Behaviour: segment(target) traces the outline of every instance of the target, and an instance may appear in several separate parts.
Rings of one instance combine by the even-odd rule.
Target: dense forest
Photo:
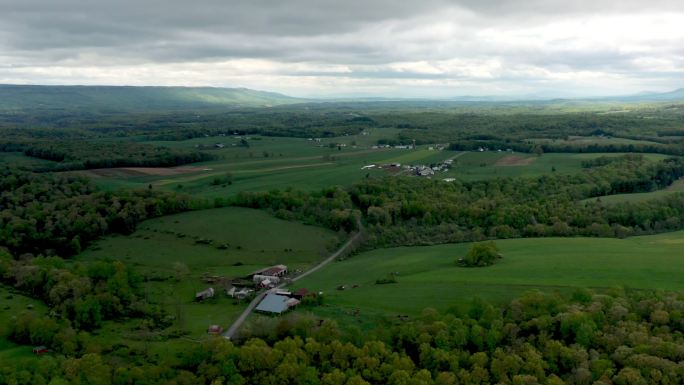
[[[472,241],[497,238],[552,236],[600,236],[617,237],[680,229],[684,224],[684,194],[676,194],[659,200],[636,203],[625,203],[607,207],[598,202],[579,202],[584,199],[612,194],[646,192],[665,187],[684,175],[684,159],[674,158],[655,163],[634,155],[628,155],[594,167],[587,167],[580,173],[572,175],[547,175],[535,178],[500,179],[469,182],[432,180],[416,178],[369,178],[348,188],[332,188],[312,193],[293,190],[241,194],[234,200],[234,204],[248,207],[269,209],[281,218],[296,218],[336,229],[353,230],[356,225],[356,217],[363,217],[367,223],[369,244],[374,246],[407,245]]]
[[[93,346],[86,334],[39,324],[28,310],[13,321],[10,337],[16,340],[46,343],[57,351],[69,353],[69,358],[59,354],[45,357],[30,365],[0,362],[0,383],[17,384],[85,384],[323,384],[327,385],[400,384],[416,385],[487,384],[609,384],[624,385],[675,384],[684,382],[682,363],[684,359],[684,301],[680,294],[632,292],[614,289],[601,294],[579,289],[570,297],[532,292],[500,308],[475,299],[467,312],[452,311],[443,313],[428,308],[416,319],[386,320],[371,331],[343,331],[332,321],[321,321],[309,316],[280,318],[278,327],[257,335],[244,335],[244,344],[236,345],[220,337],[198,344],[175,356],[161,358],[120,345]]]
[[[57,162],[41,169],[34,169],[34,171],[58,171],[118,167],[168,167],[211,160],[213,156],[205,152],[177,149],[125,141],[65,140],[59,139],[55,140],[20,140],[0,142],[0,149],[4,151],[20,151],[28,156]]]
[[[174,194],[146,190],[142,191],[120,191],[115,193],[98,191],[87,179],[80,177],[41,173],[41,174],[6,168],[0,170],[0,246],[5,246],[16,254],[29,253],[40,253],[67,256],[78,253],[91,241],[105,234],[115,232],[130,233],[140,221],[152,217],[178,212],[188,209],[190,198]]]
[[[14,319],[10,336],[15,342],[26,344],[49,345],[67,354],[75,354],[78,348],[77,332],[83,330],[91,331],[100,327],[103,321],[125,317],[136,317],[145,318],[154,323],[163,324],[163,313],[159,306],[148,303],[144,298],[142,282],[143,278],[132,269],[120,262],[102,261],[87,265],[77,264],[67,264],[65,260],[55,256],[49,257],[23,257],[17,260],[9,253],[0,249],[0,282],[45,302],[50,307],[53,317],[40,317],[30,311]]]

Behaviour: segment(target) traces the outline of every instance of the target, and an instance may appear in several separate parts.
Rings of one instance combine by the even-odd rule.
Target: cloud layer
[[[648,90],[668,90],[684,86],[684,2],[663,0],[642,1],[472,0],[453,1],[445,0],[352,0],[340,1],[318,0],[198,0],[117,0],[0,0],[0,83],[178,85],[238,86],[279,91],[298,96],[353,95],[419,97],[448,97],[460,95],[534,95],[559,96],[620,94]]]

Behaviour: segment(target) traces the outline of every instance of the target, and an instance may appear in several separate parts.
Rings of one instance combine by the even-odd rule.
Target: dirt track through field
[[[210,171],[210,169],[198,167],[182,166],[184,167],[133,167],[111,168],[105,168],[85,170],[70,172],[76,174],[94,178],[111,177],[126,178],[133,177],[156,176],[171,176],[204,171]]]

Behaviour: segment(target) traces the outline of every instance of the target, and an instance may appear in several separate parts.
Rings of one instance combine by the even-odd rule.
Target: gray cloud
[[[204,0],[192,2],[177,0],[0,0],[0,82],[48,83],[171,84],[241,86],[272,89],[302,95],[343,93],[406,93],[412,96],[428,96],[447,93],[513,93],[567,87],[568,93],[602,87],[605,93],[680,86],[684,57],[681,45],[684,34],[684,2],[667,0],[638,1],[538,0],[515,1],[495,0],[363,0],[333,1],[329,0],[249,1]]]

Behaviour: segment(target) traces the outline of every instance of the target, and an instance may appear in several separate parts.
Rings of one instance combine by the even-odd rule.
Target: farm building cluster
[[[433,176],[438,172],[446,172],[453,166],[453,159],[446,159],[440,163],[428,165],[402,165],[401,163],[379,164],[380,165],[372,164],[366,165],[361,168],[363,170],[378,169],[383,170],[397,174],[401,173],[404,175],[413,175],[423,177],[429,177]]]
[[[204,282],[217,285],[223,288],[226,294],[230,297],[238,300],[242,300],[252,296],[256,290],[273,288],[280,284],[288,273],[288,269],[286,265],[276,265],[253,272],[246,277],[233,279],[229,279],[219,276],[211,276],[205,275],[203,278]],[[216,291],[213,286],[196,293],[195,298],[196,301],[203,301],[212,298],[216,295]]]
[[[289,272],[287,265],[276,265],[250,273],[244,277],[229,279],[219,276],[204,275],[203,281],[214,285],[195,294],[195,300],[201,302],[216,297],[222,289],[226,295],[238,301],[251,299],[259,291],[266,290],[264,297],[257,306],[255,310],[262,313],[279,315],[298,305],[306,297],[315,298],[319,295],[304,288],[293,292],[281,289],[284,283],[288,282],[287,276]],[[218,325],[210,325],[207,330],[207,334],[222,334],[223,328]]]
[[[374,145],[370,148],[375,149],[387,149],[391,148],[398,149],[414,149],[416,145],[412,144],[404,145],[402,144],[393,146],[388,144],[383,144],[379,145]]]

